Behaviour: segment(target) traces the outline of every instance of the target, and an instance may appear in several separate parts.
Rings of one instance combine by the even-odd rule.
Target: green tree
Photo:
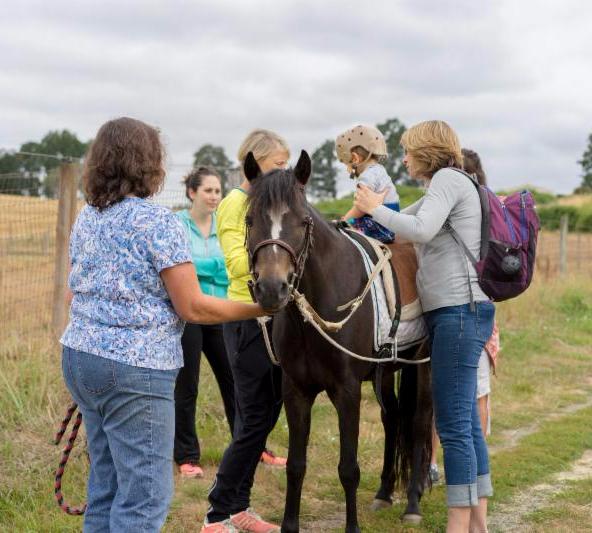
[[[32,142],[22,145],[21,151],[54,155],[64,158],[81,159],[88,149],[91,141],[85,142],[80,141],[76,135],[68,130],[59,131],[55,130],[47,133],[39,143]],[[44,196],[52,198],[57,196],[58,192],[58,173],[57,169],[64,159],[30,156],[25,158],[25,167],[32,172],[38,174],[42,172],[45,174],[43,182],[42,191]]]
[[[51,197],[57,196],[57,168],[62,162],[64,157],[78,159],[84,155],[88,148],[90,141],[85,143],[79,140],[76,135],[67,130],[47,132],[40,142],[30,141],[21,145],[19,152],[46,154],[58,157],[11,154],[0,155],[0,173],[13,173],[19,177],[8,180],[2,180],[0,188],[4,190],[13,189],[19,189],[21,194],[39,195],[40,191],[44,196]],[[18,190],[13,191],[18,194]]]
[[[11,194],[39,196],[41,184],[38,176],[33,174],[24,167],[22,158],[15,154],[8,152],[0,153],[0,192]]]
[[[16,173],[20,171],[22,165],[21,165],[16,156],[8,151],[0,150],[0,174],[7,174]]]
[[[577,162],[581,165],[583,171],[582,180],[581,186],[575,192],[592,192],[592,134],[590,134],[588,138],[588,145],[585,151],[582,156],[582,159]]]
[[[404,152],[400,142],[401,137],[407,128],[396,118],[391,118],[376,126],[381,131],[385,138],[388,155],[388,159],[384,162],[384,166],[394,183],[403,183],[408,184],[410,180],[403,162]]]
[[[223,148],[223,147],[210,144],[203,144],[194,154],[194,159],[193,166],[197,167],[201,166],[212,167],[218,171],[222,179],[222,187],[225,192],[226,189],[228,176],[233,167],[231,160],[227,156]]]
[[[337,178],[337,170],[335,166],[336,161],[335,148],[335,143],[331,140],[326,140],[323,144],[314,151],[312,155],[312,173],[309,182],[308,187],[312,195],[317,199],[335,198],[337,194],[336,184]]]

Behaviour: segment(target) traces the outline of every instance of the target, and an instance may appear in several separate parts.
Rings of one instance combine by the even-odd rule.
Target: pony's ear
[[[298,161],[294,170],[294,174],[297,179],[302,185],[306,185],[307,182],[311,174],[311,160],[308,154],[305,150],[302,150]]]
[[[245,175],[249,182],[250,182],[256,178],[261,175],[261,170],[252,152],[249,152],[246,157],[243,166],[243,170]]]

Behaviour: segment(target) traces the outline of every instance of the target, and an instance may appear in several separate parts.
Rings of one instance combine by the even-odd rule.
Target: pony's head
[[[252,277],[250,287],[253,298],[268,312],[277,312],[289,302],[293,286],[300,280],[306,257],[312,244],[312,220],[307,205],[304,189],[311,172],[311,160],[306,152],[302,151],[296,166],[292,169],[277,169],[263,175],[252,153],[248,154],[244,162],[244,173],[251,185],[246,218],[247,228],[247,246]]]

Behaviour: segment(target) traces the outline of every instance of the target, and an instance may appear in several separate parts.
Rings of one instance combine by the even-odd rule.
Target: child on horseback
[[[396,188],[381,162],[387,157],[387,150],[385,140],[381,132],[376,127],[359,125],[339,135],[336,140],[336,150],[338,159],[346,165],[352,179],[357,187],[361,183],[367,186],[374,192],[386,192],[383,203],[389,208],[395,211],[400,211],[399,197]],[[371,217],[353,206],[341,219],[351,223],[353,227],[367,235],[385,243],[391,243],[394,239],[394,233],[379,224]]]

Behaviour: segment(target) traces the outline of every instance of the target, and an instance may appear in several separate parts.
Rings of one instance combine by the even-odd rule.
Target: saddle
[[[394,317],[396,296],[393,275],[393,270],[397,278],[399,285],[401,304],[401,321],[409,321],[419,317],[423,313],[418,295],[416,283],[416,276],[418,268],[417,256],[413,244],[409,241],[398,238],[394,243],[385,245],[366,237],[367,241],[372,245],[378,257],[381,253],[378,247],[385,246],[391,251],[391,269],[382,270],[382,279],[390,315]]]
[[[394,243],[387,245],[392,254],[391,261],[391,266],[396,274],[400,288],[402,310],[401,321],[411,320],[419,317],[423,313],[417,290],[416,281],[416,276],[418,268],[418,264],[416,252],[414,246],[410,241],[406,241],[397,237]],[[385,291],[390,311],[394,308],[394,287],[392,278],[388,276],[383,276],[383,281],[385,285]]]

